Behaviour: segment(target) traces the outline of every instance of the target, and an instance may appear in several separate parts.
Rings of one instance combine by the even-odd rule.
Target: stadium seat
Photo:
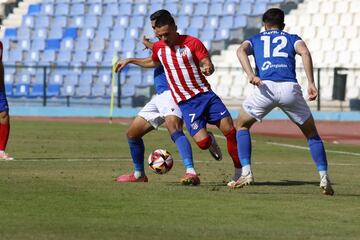
[[[15,92],[14,92],[13,96],[18,97],[24,97],[29,96],[30,85],[29,84],[25,84],[19,83],[20,84],[16,84]]]
[[[31,91],[29,91],[29,96],[32,97],[40,97],[44,95],[44,85],[42,84],[33,84],[31,88]]]
[[[89,14],[94,15],[98,15],[98,16],[102,15],[103,7],[103,5],[101,3],[100,1],[100,3],[92,4],[89,6]]]
[[[47,97],[55,97],[60,96],[60,92],[61,86],[60,84],[51,84],[47,85]]]
[[[41,11],[41,4],[30,4],[28,8],[28,12],[27,14],[31,16],[32,15],[38,15]]]
[[[69,4],[67,3],[58,3],[60,4],[56,4],[55,7],[55,15],[62,15],[66,16],[69,15]]]
[[[6,94],[8,97],[12,97],[13,95],[13,90],[14,92],[13,88],[13,84],[5,84],[5,90]]]
[[[72,5],[71,4],[70,15],[74,16],[79,15],[84,15],[85,13],[85,4],[83,3],[76,3]]]
[[[75,39],[77,38],[77,34],[78,30],[76,27],[68,27],[70,28],[65,28],[63,36],[63,38],[68,38]]]
[[[63,35],[63,28],[61,27],[57,27],[55,28],[51,28],[50,33],[49,31],[48,39],[57,39],[61,39]],[[50,40],[46,40],[48,41]]]

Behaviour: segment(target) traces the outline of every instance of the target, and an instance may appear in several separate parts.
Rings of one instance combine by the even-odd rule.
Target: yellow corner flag
[[[112,123],[113,112],[114,106],[114,101],[115,83],[115,75],[116,75],[115,71],[116,67],[116,62],[117,64],[118,59],[117,55],[114,55],[112,59],[112,73],[111,90],[110,108],[109,119],[109,123]]]

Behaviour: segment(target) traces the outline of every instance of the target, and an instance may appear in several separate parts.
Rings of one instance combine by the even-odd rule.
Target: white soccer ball
[[[173,165],[173,160],[172,156],[167,150],[161,149],[156,149],[150,154],[148,158],[149,168],[158,174],[164,174],[171,170],[171,169]]]

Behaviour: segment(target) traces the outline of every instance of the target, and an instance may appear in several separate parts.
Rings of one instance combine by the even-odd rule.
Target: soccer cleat
[[[251,172],[245,176],[241,176],[235,183],[230,186],[232,188],[241,188],[247,185],[250,185],[254,183],[254,179],[252,174]]]
[[[122,175],[120,176],[115,179],[115,181],[120,183],[131,182],[148,182],[148,179],[146,175],[142,176],[144,177],[136,178],[134,175],[134,173],[130,173],[132,174]]]
[[[331,185],[331,183],[328,176],[326,175],[325,175],[321,178],[320,183],[320,188],[323,189],[323,194],[326,195],[334,195],[334,191]]]
[[[200,178],[195,174],[190,173],[186,173],[181,179],[180,182],[184,185],[193,185],[195,186],[200,184]]]
[[[208,132],[208,135],[211,137],[212,141],[212,142],[209,148],[209,151],[213,158],[217,161],[223,160],[222,159],[222,153],[220,148],[217,143],[215,138],[212,132]]]
[[[15,160],[14,159],[14,158],[9,156],[7,153],[4,152],[0,154],[0,159],[7,161]]]

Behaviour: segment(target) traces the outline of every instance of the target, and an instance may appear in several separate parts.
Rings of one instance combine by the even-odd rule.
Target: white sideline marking
[[[265,142],[268,144],[272,145],[281,146],[289,148],[293,148],[305,150],[309,150],[309,148],[307,147],[295,145],[290,144],[286,144],[274,142]],[[326,152],[331,153],[341,154],[348,155],[356,156],[360,156],[360,153],[350,152],[344,151],[330,150],[326,150]]]

